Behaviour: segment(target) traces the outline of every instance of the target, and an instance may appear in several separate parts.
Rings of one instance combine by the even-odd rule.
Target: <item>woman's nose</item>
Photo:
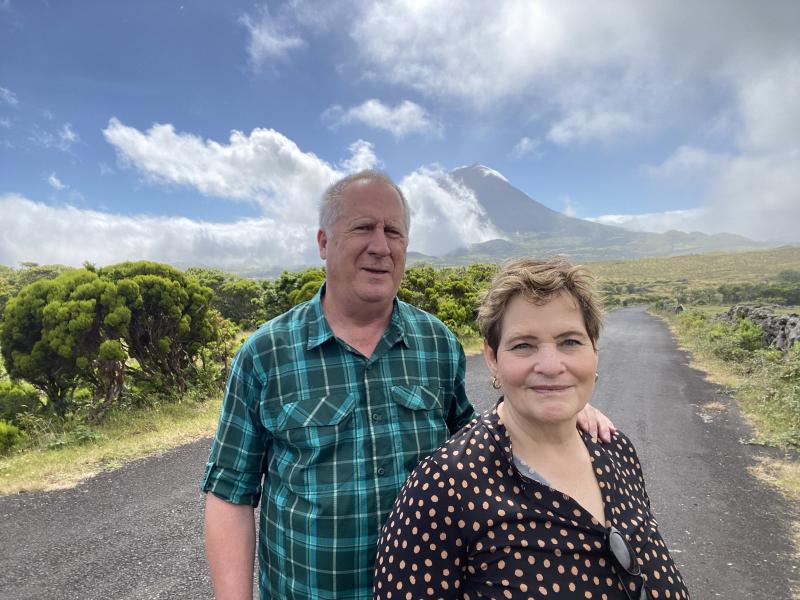
[[[535,360],[534,371],[546,374],[556,374],[562,372],[564,368],[562,357],[555,343],[541,343],[535,355]]]

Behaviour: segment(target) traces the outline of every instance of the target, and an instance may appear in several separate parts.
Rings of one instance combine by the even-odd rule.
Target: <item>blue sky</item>
[[[410,249],[434,254],[497,235],[467,190],[435,183],[454,168],[478,162],[499,171],[514,185],[555,211],[636,229],[734,232],[759,240],[800,242],[800,3],[712,0],[696,2],[434,1],[143,2],[0,0],[0,264],[16,266],[22,261],[107,264],[136,258],[231,268],[291,266],[319,262],[314,241],[318,195],[334,178],[366,166],[385,169],[406,189],[413,211]]]

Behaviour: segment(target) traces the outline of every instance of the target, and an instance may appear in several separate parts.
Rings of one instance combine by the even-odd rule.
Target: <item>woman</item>
[[[480,307],[478,321],[484,340],[484,355],[496,388],[504,392],[494,407],[460,431],[415,469],[397,498],[378,545],[374,598],[381,599],[463,598],[576,598],[595,599],[688,598],[688,593],[660,535],[650,509],[639,461],[630,440],[617,431],[610,444],[601,444],[576,429],[576,415],[590,399],[597,375],[597,345],[603,312],[589,272],[560,258],[543,261],[520,259],[509,264],[495,277]]]

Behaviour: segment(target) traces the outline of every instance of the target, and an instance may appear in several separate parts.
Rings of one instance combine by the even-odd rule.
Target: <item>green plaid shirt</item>
[[[369,359],[335,337],[321,310],[323,287],[313,299],[268,322],[247,340],[234,359],[217,433],[211,450],[202,489],[235,504],[261,504],[259,530],[260,597],[287,599],[329,598],[338,600],[371,598],[376,543],[384,522],[404,481],[419,461],[431,453],[475,415],[465,393],[465,360],[463,350],[453,334],[435,317],[395,299],[391,323]]]

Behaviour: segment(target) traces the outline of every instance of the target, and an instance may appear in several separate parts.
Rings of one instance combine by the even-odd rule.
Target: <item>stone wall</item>
[[[763,328],[763,336],[762,340],[765,346],[772,346],[787,352],[795,342],[800,341],[800,315],[795,313],[787,314],[775,314],[776,306],[772,305],[737,304],[733,306],[725,313],[720,314],[716,318],[729,321],[735,321],[746,317]]]

